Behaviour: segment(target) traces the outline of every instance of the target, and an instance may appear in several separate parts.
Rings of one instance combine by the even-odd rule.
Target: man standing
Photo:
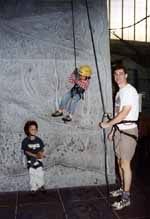
[[[128,75],[125,68],[122,66],[116,66],[113,72],[114,74],[114,79],[118,86],[119,90],[116,95],[115,102],[115,116],[111,121],[99,123],[102,128],[106,128],[113,127],[111,131],[108,136],[109,141],[114,139],[115,147],[115,153],[117,158],[119,169],[119,173],[121,181],[121,187],[117,190],[110,192],[110,196],[116,197],[121,196],[121,200],[112,204],[112,205],[116,210],[120,210],[130,205],[130,190],[132,178],[131,161],[134,155],[136,147],[137,142],[136,141],[138,137],[138,131],[136,121],[138,120],[139,110],[139,97],[137,92],[135,88],[127,82]]]

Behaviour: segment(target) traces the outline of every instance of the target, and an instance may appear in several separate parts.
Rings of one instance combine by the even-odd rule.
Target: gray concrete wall
[[[105,184],[104,153],[104,148],[102,136],[102,132],[97,126],[98,122],[102,117],[102,108],[91,41],[85,5],[83,1],[75,0],[75,24],[77,55],[77,65],[88,64],[92,66],[93,72],[90,87],[85,96],[85,100],[80,102],[77,109],[72,123],[65,124],[59,119],[55,119],[50,116],[57,106],[62,96],[70,87],[67,81],[67,78],[74,68],[74,57],[72,31],[71,6],[70,2],[56,1],[34,1],[20,1],[19,5],[5,5],[1,12],[0,25],[0,92],[1,96],[0,107],[0,146],[1,150],[0,157],[0,191],[25,190],[29,190],[29,180],[27,171],[22,164],[20,146],[21,142],[24,137],[23,128],[25,122],[30,119],[35,119],[39,125],[39,133],[46,145],[47,156],[44,161],[45,169],[45,178],[47,188],[89,185],[101,184]],[[91,16],[100,72],[106,105],[108,112],[112,111],[111,77],[110,68],[109,42],[107,29],[106,8],[106,0],[89,1]],[[112,145],[108,144],[108,172],[110,184],[115,181],[114,171],[114,158]]]

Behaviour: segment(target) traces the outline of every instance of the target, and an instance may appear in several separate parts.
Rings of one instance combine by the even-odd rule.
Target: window
[[[137,22],[145,17],[146,17],[146,0],[136,0],[135,15],[135,22]],[[143,21],[136,25],[135,28],[135,40],[140,41],[145,41],[146,24],[146,20],[143,20]]]
[[[123,8],[124,12],[123,26],[125,27],[130,25],[134,23],[134,0],[130,0],[130,1],[127,0],[125,1],[124,2]],[[129,40],[134,40],[134,27],[129,27],[131,28],[127,28],[123,30],[123,38]]]
[[[147,41],[150,42],[150,17],[148,17],[147,20]],[[148,0],[147,7],[147,15],[150,15],[150,0]]]
[[[146,41],[150,42],[150,16],[145,19],[144,18],[149,15],[150,15],[150,0],[107,0],[108,8],[108,12],[109,16],[108,16],[110,28],[111,29],[111,37],[112,39],[116,39],[115,35],[125,40],[126,40]],[[143,20],[142,21],[134,26],[133,24],[139,21],[141,20]],[[127,27],[130,26],[131,24],[131,27]]]
[[[111,6],[110,4],[111,9],[110,7],[111,13],[110,26],[113,28],[120,28],[122,24],[122,10],[121,12],[122,5],[122,1],[111,1]],[[114,32],[117,34],[120,38],[121,36],[121,30],[119,29]],[[111,35],[112,38],[114,38],[114,35]]]

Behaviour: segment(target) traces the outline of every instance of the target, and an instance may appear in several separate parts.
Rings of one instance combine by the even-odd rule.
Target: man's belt
[[[120,124],[124,124],[131,123],[136,124],[139,122],[137,120],[133,121],[135,120],[124,120],[120,122],[114,125],[113,124],[114,132],[113,136],[114,136],[116,131],[118,130],[121,134],[123,134],[132,138],[136,141],[138,140],[138,137],[136,135],[130,134],[124,131],[119,129],[118,125]]]

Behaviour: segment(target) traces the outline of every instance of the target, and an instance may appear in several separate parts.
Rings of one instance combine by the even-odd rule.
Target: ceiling
[[[150,68],[150,43],[142,42],[133,41],[115,40],[111,40],[110,43],[110,48],[111,54],[123,56],[128,57],[137,63],[141,65],[146,68]]]

